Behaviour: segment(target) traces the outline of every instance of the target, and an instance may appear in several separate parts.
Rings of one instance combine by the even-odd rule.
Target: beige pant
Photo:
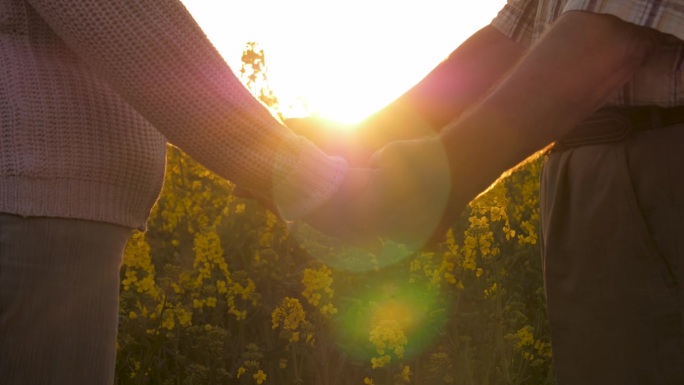
[[[75,384],[113,384],[116,352],[115,348],[118,318],[119,270],[124,248],[131,231],[119,226],[88,221],[48,218],[23,218],[12,215],[0,214],[0,383],[4,385]]]
[[[551,153],[545,164],[541,182],[542,242],[544,268],[555,370],[558,385],[637,385],[684,385],[684,124],[638,132],[621,142],[577,147]]]

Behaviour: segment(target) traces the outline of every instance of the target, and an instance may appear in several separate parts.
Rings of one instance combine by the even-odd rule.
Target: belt
[[[575,128],[554,144],[552,151],[560,151],[570,148],[589,145],[602,144],[621,141],[627,138],[635,132],[669,126],[684,122],[684,106],[665,108],[653,106],[641,106],[639,107],[627,107],[623,108],[611,107],[601,109],[580,123]]]

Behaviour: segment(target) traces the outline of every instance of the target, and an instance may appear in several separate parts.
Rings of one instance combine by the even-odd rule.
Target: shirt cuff
[[[324,153],[312,143],[303,137],[299,137],[300,152],[298,161],[286,178],[273,188],[273,199],[282,218],[286,220],[293,220],[298,219],[308,214],[322,205],[333,195],[337,192],[347,174],[348,164],[344,158],[331,156]]]

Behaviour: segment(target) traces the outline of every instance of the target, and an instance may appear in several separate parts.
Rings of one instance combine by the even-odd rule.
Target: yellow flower
[[[165,313],[163,317],[162,323],[162,327],[166,328],[168,330],[172,330],[175,326],[175,321],[172,313]]]
[[[261,384],[266,380],[267,376],[260,368],[258,371],[258,372],[253,375],[254,380],[255,378],[256,383],[260,385]]]
[[[489,298],[496,294],[498,290],[498,285],[496,282],[489,288],[484,290],[484,296],[485,298]]]
[[[306,314],[299,300],[295,298],[285,297],[282,301],[280,305],[275,308],[272,313],[272,328],[275,329],[282,325],[283,329],[293,331],[297,330],[299,324],[305,320]]]
[[[374,345],[378,354],[383,355],[385,354],[385,349],[392,350],[397,357],[403,358],[404,348],[408,341],[398,321],[392,319],[390,320],[380,320],[370,332],[369,339]]]
[[[382,367],[391,362],[391,357],[388,355],[383,355],[385,356],[371,358],[371,362],[372,366],[373,369]]]
[[[365,378],[364,379],[364,384],[367,385],[375,385],[374,381],[373,380],[373,379],[367,377]]]
[[[410,382],[410,377],[412,373],[410,370],[410,368],[407,364],[405,367],[404,365],[401,375],[402,377],[405,382]]]
[[[516,332],[516,336],[518,340],[517,346],[521,348],[535,344],[534,343],[534,339],[532,326],[527,325],[520,329]]]
[[[302,283],[305,288],[302,294],[307,300],[308,303],[318,308],[323,315],[330,315],[334,314],[338,311],[331,302],[334,295],[334,291],[331,286],[333,282],[332,273],[331,269],[323,264],[319,269],[307,268],[303,271]],[[321,305],[322,300],[325,304]]]
[[[196,308],[201,309],[205,306],[206,300],[194,299],[193,302],[193,307]]]
[[[290,341],[293,342],[297,342],[299,341],[300,333],[298,332],[292,332],[291,334]]]
[[[499,221],[502,219],[503,213],[503,212],[500,207],[491,207],[490,211],[491,219],[494,223],[494,221]]]
[[[237,378],[240,378],[245,372],[246,371],[244,367],[241,366],[238,370],[237,373]]]
[[[226,282],[222,280],[220,280],[216,282],[216,287],[218,292],[222,294],[226,293],[228,290],[226,286]]]
[[[191,325],[192,323],[192,312],[188,311],[183,308],[177,308],[176,312],[178,319],[180,325],[186,327]]]

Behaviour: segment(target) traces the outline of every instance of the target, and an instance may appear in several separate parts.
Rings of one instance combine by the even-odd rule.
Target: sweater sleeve
[[[295,135],[272,116],[269,111],[246,90],[182,4],[176,0],[28,0],[30,4],[70,48],[173,144],[216,173],[242,187],[272,198],[285,218],[295,218],[303,215],[321,204],[335,192],[346,175],[347,165],[343,159],[326,155],[308,141]]]

